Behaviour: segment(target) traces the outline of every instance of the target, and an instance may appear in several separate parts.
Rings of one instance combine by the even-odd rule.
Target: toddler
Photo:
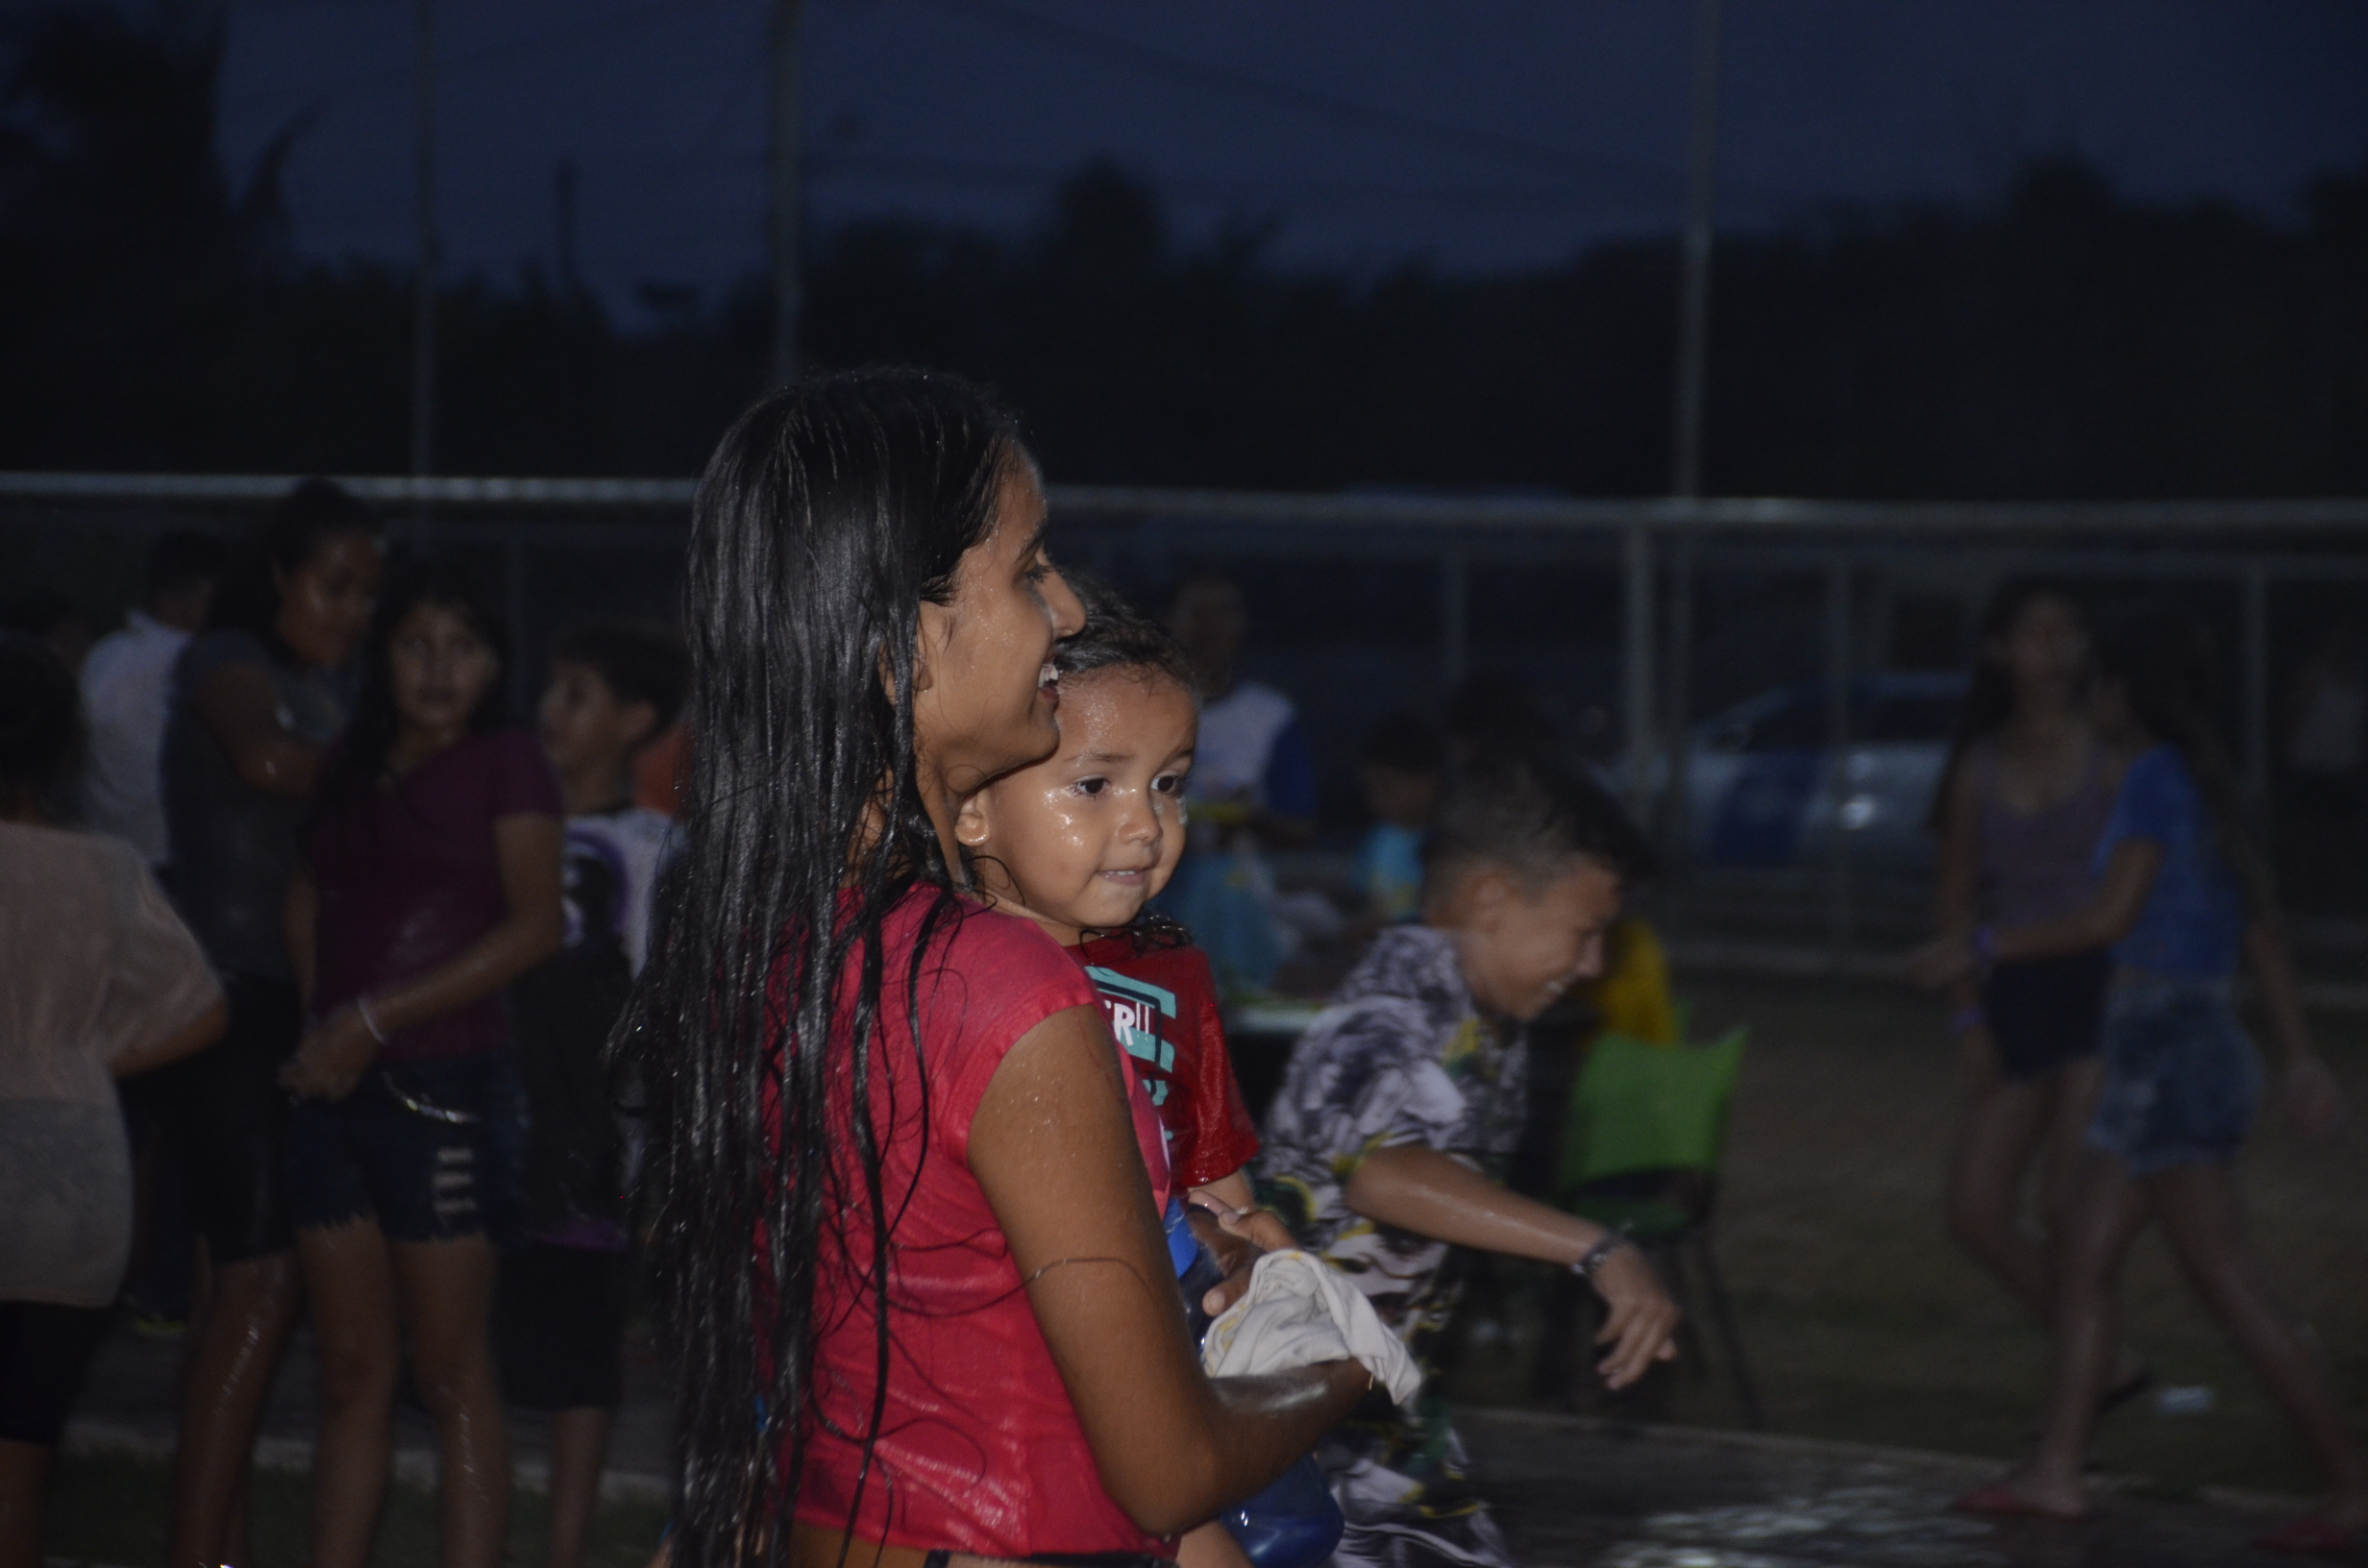
[[[1174,1188],[1225,1216],[1255,1206],[1245,1167],[1259,1142],[1232,1072],[1209,962],[1181,925],[1144,909],[1173,874],[1184,849],[1183,796],[1196,741],[1197,702],[1190,667],[1169,632],[1092,580],[1072,578],[1089,614],[1082,630],[1057,647],[1062,744],[1050,758],[998,779],[965,803],[955,826],[979,891],[1000,907],[1034,919],[1084,966],[1103,1000],[1114,1037],[1159,1117]],[[1293,1244],[1271,1215],[1256,1214],[1243,1220],[1270,1251]]]

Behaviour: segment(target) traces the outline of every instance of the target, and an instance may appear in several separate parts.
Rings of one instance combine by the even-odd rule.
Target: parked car
[[[1817,680],[1772,689],[1694,726],[1688,753],[1688,838],[1696,860],[1713,865],[1746,867],[1814,866],[1831,858],[1838,841],[1846,839],[1852,865],[1878,871],[1916,871],[1931,866],[1935,845],[1925,826],[1965,682],[1961,673],[1874,674],[1857,677],[1850,684],[1845,745],[1832,744],[1827,683]]]

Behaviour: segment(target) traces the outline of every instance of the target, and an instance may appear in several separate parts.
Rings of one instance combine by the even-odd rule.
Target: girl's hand
[[[300,1097],[337,1101],[352,1093],[378,1052],[378,1043],[356,1008],[348,1006],[308,1032],[279,1075],[281,1085]]]
[[[2345,1094],[2330,1069],[2318,1055],[2306,1052],[2296,1057],[2284,1070],[2281,1090],[2287,1115],[2295,1127],[2306,1139],[2318,1139],[2332,1131],[2348,1112]]]
[[[1595,1343],[1612,1347],[1597,1367],[1608,1387],[1618,1390],[1639,1381],[1654,1362],[1673,1360],[1677,1353],[1673,1335],[1680,1314],[1640,1248],[1631,1243],[1615,1249],[1596,1268],[1590,1284],[1608,1308],[1605,1325],[1595,1337]]]
[[[1903,962],[1903,970],[1911,982],[1930,990],[1939,990],[1971,977],[1978,968],[1978,958],[1970,940],[1963,936],[1944,935],[1912,951]]]

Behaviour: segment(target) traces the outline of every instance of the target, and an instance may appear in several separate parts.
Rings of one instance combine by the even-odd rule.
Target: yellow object
[[[1600,1031],[1660,1045],[1676,1045],[1680,1039],[1679,1021],[1670,990],[1665,951],[1648,921],[1630,916],[1616,921],[1606,934],[1604,973],[1585,986],[1581,993],[1600,1017]]]

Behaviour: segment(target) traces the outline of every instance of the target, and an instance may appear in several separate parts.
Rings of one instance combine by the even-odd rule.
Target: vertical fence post
[[[1691,531],[1680,534],[1672,552],[1669,592],[1669,622],[1666,651],[1668,789],[1665,812],[1665,883],[1676,896],[1670,900],[1672,925],[1682,924],[1682,903],[1692,859],[1693,832],[1690,791],[1693,616],[1693,577],[1695,547]]]
[[[530,639],[528,624],[528,573],[527,549],[524,537],[513,527],[504,542],[505,590],[511,646],[508,675],[513,713],[531,717],[535,694],[529,684],[529,649],[541,646],[539,639]]]
[[[1854,939],[1854,917],[1850,838],[1840,812],[1851,795],[1849,716],[1851,677],[1851,562],[1838,553],[1828,560],[1825,586],[1827,732],[1831,758],[1825,786],[1832,806],[1830,862],[1829,913],[1838,960],[1848,958]]]
[[[1654,708],[1654,570],[1652,526],[1649,517],[1639,517],[1627,525],[1624,540],[1624,726],[1628,751],[1628,791],[1630,807],[1640,825],[1649,825],[1657,728]]]
[[[1459,547],[1446,549],[1441,556],[1442,629],[1440,672],[1442,698],[1453,692],[1468,674],[1468,588],[1467,552]]]
[[[2242,623],[2242,747],[2243,783],[2251,808],[2257,813],[2266,811],[2269,794],[2271,706],[2268,645],[2268,576],[2262,565],[2248,565],[2243,579]]]

